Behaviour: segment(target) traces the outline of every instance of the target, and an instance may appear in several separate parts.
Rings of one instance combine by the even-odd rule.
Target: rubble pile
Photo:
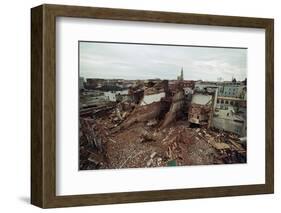
[[[167,82],[152,84],[146,89],[137,87],[129,90],[130,98],[116,102],[101,106],[93,106],[80,108],[80,162],[79,167],[81,170],[90,169],[100,169],[135,168],[183,165],[201,165],[235,163],[246,163],[246,145],[241,143],[238,135],[215,129],[209,128],[210,113],[212,113],[212,107],[208,106],[201,106],[193,104],[193,108],[185,108],[192,105],[187,102],[183,90],[175,86],[176,90],[172,91],[167,88]],[[158,101],[142,105],[141,100],[146,94],[150,95],[160,91],[161,92],[165,91],[165,96]],[[189,120],[199,124],[194,129]],[[194,113],[194,119],[191,117]],[[199,122],[195,121],[199,118]]]
[[[246,161],[246,147],[243,147],[240,143],[240,141],[237,135],[220,131],[219,132],[206,129],[199,129],[199,128],[195,130],[198,134],[198,138],[199,137],[214,148],[215,148],[220,155],[219,158],[220,159],[225,163],[245,163]]]
[[[108,133],[102,126],[97,123],[96,123],[94,119],[80,119],[80,142],[79,140],[80,146],[79,152],[80,154],[80,159],[79,168],[82,170],[93,169],[106,168],[106,161],[107,163],[106,154],[106,144],[105,144],[107,139]]]

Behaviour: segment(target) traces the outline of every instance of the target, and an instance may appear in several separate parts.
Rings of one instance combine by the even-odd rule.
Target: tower
[[[181,73],[180,80],[184,80],[183,71],[183,66],[181,69]]]
[[[183,71],[183,66],[181,69],[181,73],[178,77],[177,75],[177,80],[183,81],[184,80]]]

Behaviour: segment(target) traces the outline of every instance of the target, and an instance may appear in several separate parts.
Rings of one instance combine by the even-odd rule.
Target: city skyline
[[[113,43],[79,42],[80,62],[80,77],[89,78],[118,79],[133,80],[137,80],[153,79],[157,78],[171,80],[176,80],[183,67],[184,80],[194,80],[217,81],[220,77],[225,81],[230,81],[233,77],[240,82],[247,77],[247,49],[243,48],[200,47],[190,46],[178,46],[135,44]]]

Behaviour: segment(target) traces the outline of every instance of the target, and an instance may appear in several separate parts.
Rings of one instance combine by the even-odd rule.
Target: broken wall
[[[161,108],[161,102],[154,102],[148,105],[140,106],[139,106],[134,109],[134,110],[125,121],[121,124],[119,128],[126,128],[133,124],[137,122],[142,122],[157,118],[160,114]]]
[[[184,100],[185,96],[184,95],[184,91],[182,90],[180,91],[179,91],[173,96],[172,101],[170,108],[168,112],[165,116],[164,120],[161,126],[161,127],[165,127],[182,115],[184,110]]]

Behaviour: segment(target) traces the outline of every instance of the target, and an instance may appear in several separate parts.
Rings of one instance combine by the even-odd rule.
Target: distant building
[[[84,90],[85,89],[84,84],[84,77],[79,77],[79,90]]]
[[[196,81],[194,86],[195,90],[199,91],[201,90],[202,92],[205,88],[210,87],[217,87],[219,88],[219,92],[220,90],[222,86],[222,85],[219,84],[219,82],[203,81],[199,80],[201,81]]]
[[[93,78],[90,78],[86,79],[86,89],[95,89],[95,88],[103,86],[103,85],[105,81],[104,79]]]
[[[218,96],[217,101],[217,108],[222,109],[224,109],[228,107],[228,106],[237,107],[241,107],[246,108],[246,100],[238,98],[232,97],[230,97]]]
[[[194,89],[195,82],[191,80],[184,80],[180,82],[177,80],[169,80],[168,85],[169,88],[172,92],[178,89],[179,85],[182,88],[187,88]]]
[[[126,89],[127,90],[111,91],[105,91],[104,93],[105,99],[111,102],[122,101],[123,98],[128,98],[125,96],[128,96],[128,90]]]
[[[197,81],[195,84],[195,89],[203,90],[204,88],[209,87],[216,86],[218,89],[218,96],[225,97],[232,97],[244,99],[246,100],[246,85],[242,82],[236,82],[232,81],[226,82],[219,82],[201,81]]]
[[[222,86],[220,91],[219,92],[219,96],[234,97],[235,97],[239,98],[243,96],[243,88],[246,86],[244,86],[239,83],[227,83]]]

